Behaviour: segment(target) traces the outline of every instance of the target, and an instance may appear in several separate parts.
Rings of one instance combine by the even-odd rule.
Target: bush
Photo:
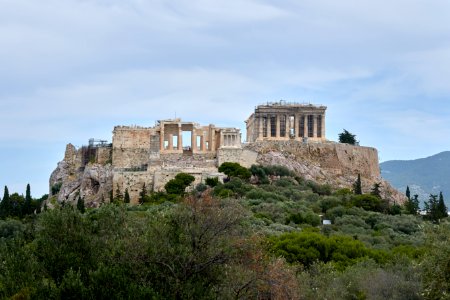
[[[369,249],[363,243],[348,236],[335,236],[327,237],[319,233],[313,232],[294,232],[281,235],[278,237],[273,237],[269,239],[271,247],[270,248],[275,255],[282,256],[290,263],[300,263],[307,267],[311,266],[315,262],[319,261],[324,262],[334,262],[339,269],[343,269],[348,266],[354,264],[362,258],[372,258],[378,261],[384,261],[387,254],[383,252]]]
[[[195,179],[192,175],[184,173],[180,173],[175,176],[175,178],[168,181],[165,186],[165,189],[168,194],[179,195],[183,195],[185,192],[186,187],[190,185]]]
[[[58,194],[62,186],[62,182],[58,182],[54,184],[53,184],[51,188],[51,191],[52,195]]]
[[[330,185],[326,184],[322,185],[314,182],[312,181],[308,181],[307,184],[307,186],[311,188],[314,193],[321,195],[330,195],[332,194],[332,190]]]
[[[214,187],[218,185],[219,183],[219,178],[217,177],[208,177],[210,178],[206,178],[205,183],[207,186]]]
[[[286,220],[286,224],[288,224],[292,222],[296,224],[308,224],[312,226],[316,226],[320,225],[321,221],[319,216],[316,214],[310,211],[306,212],[303,212],[291,214]]]
[[[225,162],[220,165],[218,169],[220,173],[221,172],[225,174],[229,177],[237,177],[245,180],[250,179],[251,175],[250,171],[246,168],[242,167],[240,164],[231,162]]]
[[[360,195],[354,195],[352,198],[352,205],[362,208],[365,210],[370,211],[383,212],[385,207],[383,200],[375,196],[368,194],[364,194]]]

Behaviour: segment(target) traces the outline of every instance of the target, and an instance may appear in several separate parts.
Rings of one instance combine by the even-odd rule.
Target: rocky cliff
[[[265,141],[247,144],[241,149],[219,150],[215,161],[216,165],[225,161],[235,161],[247,167],[253,164],[270,165],[284,165],[306,179],[338,188],[351,188],[359,173],[362,176],[363,192],[369,192],[374,183],[381,183],[383,196],[392,202],[403,203],[405,198],[386,181],[381,178],[378,162],[378,154],[375,148],[355,146],[330,142],[320,143],[303,143],[296,141]],[[174,167],[184,172],[192,171],[201,181],[204,176],[199,176],[204,172],[212,173],[211,166],[215,168],[210,156],[203,158],[209,167],[202,167],[204,163],[194,168],[191,156],[180,156],[176,160],[170,157],[161,158],[157,167],[149,166],[146,171],[125,170],[114,165],[109,159],[112,155],[112,149],[107,147],[91,149],[77,149],[69,143],[66,148],[64,159],[60,162],[50,178],[50,198],[59,202],[75,202],[80,196],[84,199],[87,206],[97,206],[102,202],[108,202],[113,189],[120,188],[121,192],[128,188],[133,199],[137,197],[144,181],[148,189],[157,188],[157,182],[164,182],[173,177],[176,172],[168,172]],[[133,180],[123,180],[124,176],[134,175]],[[190,168],[183,168],[185,160],[190,163]],[[137,199],[131,201],[136,203]]]
[[[381,178],[378,160],[378,153],[375,148],[350,145],[332,142],[316,143],[300,143],[296,141],[264,141],[248,144],[243,148],[257,153],[257,157],[255,163],[263,165],[283,165],[287,167],[308,180],[312,180],[324,184],[328,184],[337,188],[351,188],[359,173],[361,175],[363,191],[369,193],[374,183],[381,183],[382,192],[384,197],[388,199],[393,203],[402,203],[406,200],[405,196],[400,193],[395,189],[385,180]]]
[[[69,202],[76,202],[79,196],[84,199],[87,206],[97,206],[103,201],[109,201],[110,193],[112,190],[113,166],[109,163],[100,163],[103,159],[99,157],[100,151],[98,151],[92,161],[86,164],[83,161],[83,149],[77,149],[71,144],[67,144],[64,159],[58,163],[57,167],[52,173],[49,181],[50,189],[49,194],[51,199],[57,200],[60,203],[64,201]],[[51,200],[49,205],[52,205]]]

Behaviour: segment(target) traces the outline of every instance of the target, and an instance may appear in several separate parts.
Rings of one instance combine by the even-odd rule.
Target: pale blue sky
[[[328,0],[244,1],[222,0],[154,0],[0,0],[0,184],[23,194],[28,181],[35,197],[46,193],[49,175],[63,155],[66,144],[83,145],[90,137],[110,139],[113,127],[118,124],[152,126],[156,120],[176,116],[205,124],[244,127],[243,122],[257,104],[281,99],[327,105],[327,137],[334,141],[343,128],[355,133],[362,144],[377,147],[381,160],[420,158],[450,149],[450,21],[450,0],[382,0],[372,1]]]

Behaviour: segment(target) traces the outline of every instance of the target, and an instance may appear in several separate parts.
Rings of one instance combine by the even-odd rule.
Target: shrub
[[[286,220],[286,224],[288,224],[292,222],[296,224],[308,224],[312,226],[316,226],[320,225],[321,221],[319,216],[311,211],[306,211],[308,212],[303,212],[291,214],[289,216]]]
[[[317,261],[325,262],[334,262],[339,269],[343,269],[346,267],[355,263],[362,258],[373,258],[378,261],[384,261],[386,254],[382,252],[369,249],[363,243],[348,236],[335,236],[327,237],[319,233],[313,232],[294,232],[281,235],[278,237],[273,237],[269,239],[271,246],[271,251],[276,255],[282,256],[290,263],[300,263],[308,267]]]
[[[332,191],[331,186],[327,184],[322,185],[314,182],[312,181],[308,181],[307,184],[307,186],[311,188],[314,193],[321,195],[331,195]]]
[[[227,162],[221,164],[218,168],[219,172],[223,172],[225,174],[229,177],[237,177],[245,180],[250,179],[251,175],[250,171],[246,168],[242,167],[239,163]]]
[[[51,191],[52,195],[58,194],[62,186],[62,182],[58,182],[54,184],[53,184],[51,188]]]
[[[219,178],[217,177],[208,177],[210,178],[206,178],[205,183],[207,186],[214,187],[218,185],[219,183]]]
[[[375,196],[368,194],[363,194],[361,195],[356,195],[352,197],[352,205],[362,208],[365,210],[370,211],[382,212],[384,209],[384,205],[383,200]]]
[[[185,191],[186,187],[190,185],[195,179],[192,175],[184,173],[180,173],[175,176],[175,178],[168,181],[165,186],[165,189],[168,194],[179,195],[181,195],[185,193]]]

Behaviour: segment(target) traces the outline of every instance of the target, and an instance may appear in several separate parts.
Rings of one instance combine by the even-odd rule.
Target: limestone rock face
[[[72,144],[67,144],[63,161],[59,162],[56,169],[51,174],[49,182],[50,186],[49,195],[54,197],[59,202],[73,203],[77,201],[79,196],[85,200],[85,205],[89,207],[96,207],[103,201],[109,201],[109,195],[112,188],[113,167],[109,164],[104,165],[96,163],[89,163],[84,166],[82,164],[82,149],[77,150]]]
[[[296,141],[263,141],[246,145],[245,149],[254,151],[258,153],[256,163],[263,165],[282,165],[301,175],[306,179],[315,181],[322,184],[329,184],[334,187],[347,188],[351,188],[359,173],[361,175],[363,192],[370,192],[374,183],[381,183],[382,191],[385,197],[393,203],[403,203],[406,198],[396,190],[386,181],[381,178],[378,160],[378,153],[376,148],[356,146],[331,142],[323,143],[300,143]]]
[[[375,148],[355,146],[331,142],[307,143],[285,140],[287,141],[260,141],[248,144],[241,149],[219,149],[216,157],[212,154],[188,156],[181,156],[177,154],[165,155],[153,160],[148,155],[145,170],[129,169],[123,168],[121,161],[117,162],[113,156],[113,165],[109,159],[113,153],[113,149],[106,147],[99,147],[95,149],[77,149],[71,144],[67,145],[63,161],[59,162],[57,167],[50,177],[50,195],[53,201],[74,203],[81,196],[85,201],[86,206],[97,207],[103,202],[108,202],[111,192],[119,189],[122,194],[127,188],[131,198],[131,203],[138,203],[138,198],[144,183],[149,190],[162,190],[165,183],[180,172],[186,172],[192,174],[196,179],[196,183],[202,182],[206,177],[217,176],[217,166],[226,161],[237,162],[248,168],[253,164],[270,165],[282,165],[302,176],[307,180],[311,180],[337,188],[351,188],[358,175],[361,175],[363,192],[369,193],[374,183],[380,183],[384,198],[388,199],[393,203],[401,204],[406,200],[405,196],[398,192],[386,181],[381,178],[377,152]],[[129,153],[129,161],[141,163],[141,155],[134,156]],[[134,162],[130,165],[140,165]],[[52,190],[56,191],[53,196]]]

